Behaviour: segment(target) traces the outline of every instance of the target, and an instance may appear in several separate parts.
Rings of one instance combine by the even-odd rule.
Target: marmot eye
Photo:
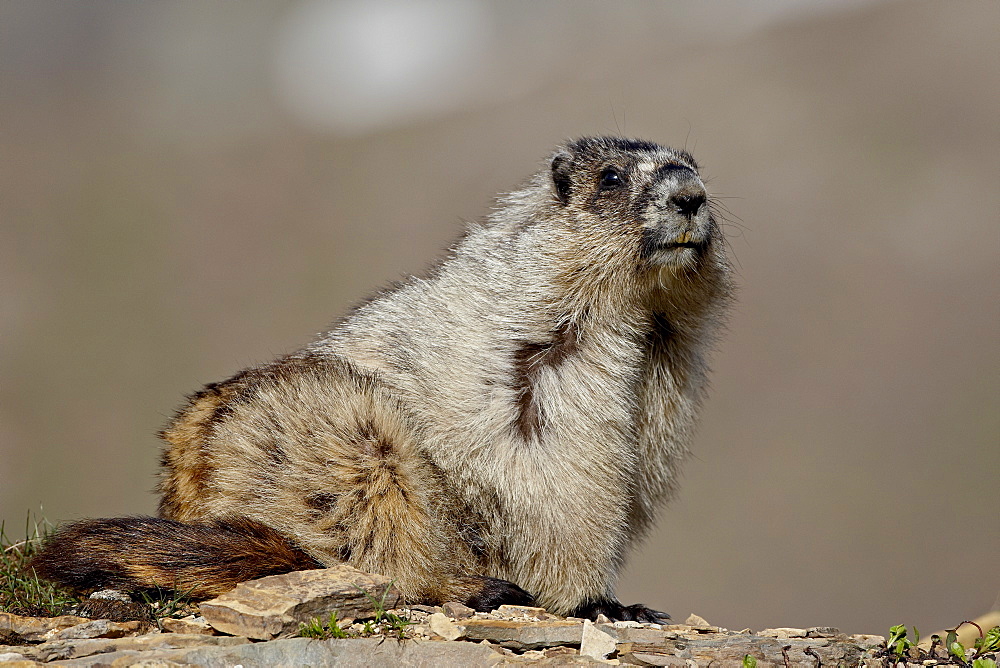
[[[620,187],[624,184],[624,178],[618,171],[613,168],[607,168],[601,173],[600,187],[603,189],[612,189]]]

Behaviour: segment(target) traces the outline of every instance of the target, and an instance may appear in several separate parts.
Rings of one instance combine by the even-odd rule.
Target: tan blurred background
[[[1000,591],[1000,53],[1000,2],[982,1],[560,2],[125,3],[7,0],[0,5],[0,514],[15,535],[32,509],[57,522],[87,516],[152,512],[158,430],[188,391],[300,345],[376,287],[427,266],[469,221],[486,214],[496,193],[517,186],[560,140],[583,134],[622,132],[692,149],[733,216],[727,228],[739,266],[740,302],[715,364],[714,387],[680,499],[664,511],[659,530],[632,559],[618,593],[684,617],[692,611],[728,628],[827,625],[876,634],[901,621],[930,632],[993,607]]]

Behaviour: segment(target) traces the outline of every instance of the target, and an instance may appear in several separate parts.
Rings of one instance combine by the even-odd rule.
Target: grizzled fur
[[[706,387],[707,359],[732,291],[723,240],[692,156],[647,142],[589,137],[563,145],[525,188],[506,196],[485,225],[472,227],[428,279],[412,279],[360,307],[336,327],[297,352],[196,393],[164,432],[161,518],[86,521],[63,530],[35,562],[41,575],[81,588],[200,587],[211,595],[246,577],[340,562],[391,577],[411,601],[461,600],[479,609],[532,600],[556,613],[655,621],[664,616],[642,606],[622,606],[614,597],[615,580],[630,547],[650,529],[656,509],[673,494]]]
[[[198,598],[216,596],[249,579],[296,570],[320,568],[321,564],[297,548],[276,530],[245,518],[218,519],[196,523],[185,523],[161,518],[133,517],[81,521],[64,527],[48,544],[42,559],[37,559],[34,565],[37,574],[82,591],[107,588],[133,591],[170,589]]]

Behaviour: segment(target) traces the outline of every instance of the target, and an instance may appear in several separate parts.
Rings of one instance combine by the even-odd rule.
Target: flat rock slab
[[[329,568],[303,571],[266,577],[240,584],[233,590],[200,605],[201,614],[212,627],[224,633],[262,640],[291,636],[299,632],[300,624],[316,617],[325,622],[331,613],[336,612],[339,618],[367,619],[375,616],[377,603],[387,610],[402,604],[402,596],[388,578],[359,571],[345,564]]]
[[[5,612],[0,612],[0,643],[11,644],[25,642],[38,642],[48,640],[56,633],[75,626],[92,621],[86,618],[69,615],[49,618],[25,617]]]
[[[419,666],[449,668],[470,668],[500,665],[503,656],[487,645],[467,643],[397,641],[377,638],[323,641],[301,638],[290,638],[263,643],[245,644],[234,646],[209,646],[161,649],[143,652],[124,650],[60,662],[55,665],[84,667],[167,666],[201,666],[209,668],[220,668],[241,665],[245,668],[279,666],[317,666],[332,665],[349,668],[369,668],[373,666]]]
[[[876,645],[869,647],[843,636],[832,638],[778,638],[744,634],[708,634],[698,637],[670,638],[669,635],[658,643],[625,642],[618,645],[618,655],[622,663],[631,663],[646,666],[687,666],[691,660],[697,665],[741,665],[743,657],[748,654],[756,658],[759,666],[792,666],[841,665],[854,666],[861,665],[863,659],[869,659]]]
[[[507,648],[517,650],[531,650],[562,645],[580,646],[583,633],[583,621],[540,621],[534,622],[475,618],[462,621],[460,626],[464,628],[463,638],[474,641],[487,640]]]
[[[57,632],[52,636],[52,640],[62,640],[100,638],[120,638],[130,636],[135,636],[150,630],[153,625],[140,621],[116,622],[104,619],[85,622]]]
[[[203,618],[199,617],[190,616],[185,618],[165,618],[160,621],[161,626],[164,631],[172,633],[212,635],[216,634],[215,629],[208,624]]]
[[[137,654],[155,650],[173,649],[197,646],[229,646],[246,644],[250,641],[244,637],[207,636],[196,634],[178,634],[152,633],[140,636],[111,639],[107,638],[54,640],[33,646],[10,647],[0,648],[0,655],[7,653],[15,653],[27,660],[43,662],[56,662],[109,654],[114,652],[127,651]]]

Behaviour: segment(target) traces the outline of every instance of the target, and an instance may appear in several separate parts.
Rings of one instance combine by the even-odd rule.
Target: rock
[[[339,667],[356,668],[375,666],[431,666],[445,668],[472,668],[497,665],[502,656],[486,644],[400,641],[373,638],[323,641],[303,638],[292,638],[232,646],[195,646],[175,649],[166,647],[141,653],[130,650],[121,650],[102,655],[67,661],[63,665],[82,667],[87,666],[115,667],[134,666],[160,667],[196,665],[210,668],[236,666],[262,666],[335,665]]]
[[[579,645],[582,639],[583,623],[572,621],[543,621],[537,622],[485,619],[476,618],[463,621],[465,629],[465,637],[470,640],[486,640],[514,650],[526,650],[565,645]]]
[[[559,647],[550,649],[526,652],[503,657],[496,666],[509,667],[515,666],[522,667],[526,665],[539,666],[598,666],[619,665],[618,660],[603,660],[580,655],[575,649],[567,647]]]
[[[53,640],[102,638],[112,639],[138,635],[149,629],[149,624],[139,621],[117,622],[103,619],[82,623],[58,632],[51,636]]]
[[[116,652],[130,652],[134,655],[152,650],[171,649],[198,646],[231,646],[249,643],[246,637],[232,637],[178,634],[165,634],[157,632],[139,636],[114,639],[73,639],[48,641],[38,646],[19,648],[19,652],[29,659],[44,662],[61,660],[65,661],[98,655],[104,656]]]
[[[886,645],[886,638],[883,636],[866,634],[849,635],[848,640],[857,644],[863,648],[870,649],[881,647]]]
[[[618,644],[618,654],[622,663],[635,663],[640,665],[679,666],[691,661],[698,665],[741,665],[743,656],[750,654],[758,660],[758,665],[795,666],[840,665],[870,665],[878,648],[861,646],[844,635],[842,641],[822,638],[778,638],[773,636],[745,635],[730,633],[707,634],[697,633],[683,637],[670,637],[671,632],[661,632],[667,634],[663,641],[655,643],[627,642]]]
[[[0,638],[4,643],[38,642],[50,639],[56,633],[65,629],[91,621],[87,618],[68,615],[49,618],[26,617],[0,611]]]
[[[240,584],[235,589],[200,605],[201,613],[209,624],[221,632],[263,640],[288,636],[298,632],[300,624],[314,618],[327,619],[332,612],[336,612],[339,618],[364,619],[374,617],[376,610],[375,603],[383,603],[386,610],[401,604],[401,595],[388,578],[364,573],[346,565],[339,565],[331,568],[295,572],[266,577]]]
[[[579,652],[573,648],[562,646],[559,647],[551,648],[539,651],[542,657],[550,659],[562,657],[575,657],[579,656]]]
[[[506,619],[513,620],[520,619],[535,620],[558,619],[560,618],[547,612],[544,608],[512,605],[502,605],[491,613],[491,617],[499,619]]]
[[[712,625],[703,618],[695,614],[691,614],[682,625],[701,633],[717,633],[721,630],[720,627]]]
[[[584,620],[579,655],[599,659],[604,659],[616,649],[616,638],[596,626],[590,620]]]
[[[204,617],[191,615],[187,617],[178,619],[174,618],[165,618],[160,621],[161,625],[164,631],[171,633],[202,634],[203,635],[214,635],[216,630],[207,623]]]
[[[677,638],[678,634],[655,629],[627,627],[623,628],[616,628],[612,626],[610,630],[613,632],[618,642],[625,642],[649,644],[663,644],[669,639]]]
[[[24,655],[14,652],[0,652],[0,663],[7,668],[26,668],[43,665],[40,663],[26,659]]]
[[[465,632],[464,628],[456,624],[442,613],[432,613],[428,619],[430,630],[446,640],[453,641],[464,636]]]
[[[131,602],[132,600],[129,594],[119,590],[111,589],[101,589],[90,594],[89,599],[112,600],[123,602]]]
[[[651,666],[666,666],[687,667],[691,665],[687,660],[677,657],[652,651],[642,651],[636,648],[631,643],[627,643],[618,647],[618,655],[621,663],[628,665]]]
[[[453,619],[464,619],[474,617],[475,610],[461,603],[452,601],[453,602],[446,602],[443,607],[443,612]]]
[[[536,665],[550,666],[554,665],[565,666],[573,666],[602,664],[606,665],[605,660],[597,661],[589,657],[582,656],[573,648],[560,646],[543,650],[529,650],[517,655],[505,649],[505,658],[497,665],[504,666],[513,666]]]
[[[705,627],[712,626],[705,619],[697,615],[692,613],[688,617],[683,624],[690,626],[695,627]]]
[[[807,632],[805,629],[791,628],[774,628],[772,629],[765,629],[755,634],[762,637],[787,638],[803,638],[807,637]]]

